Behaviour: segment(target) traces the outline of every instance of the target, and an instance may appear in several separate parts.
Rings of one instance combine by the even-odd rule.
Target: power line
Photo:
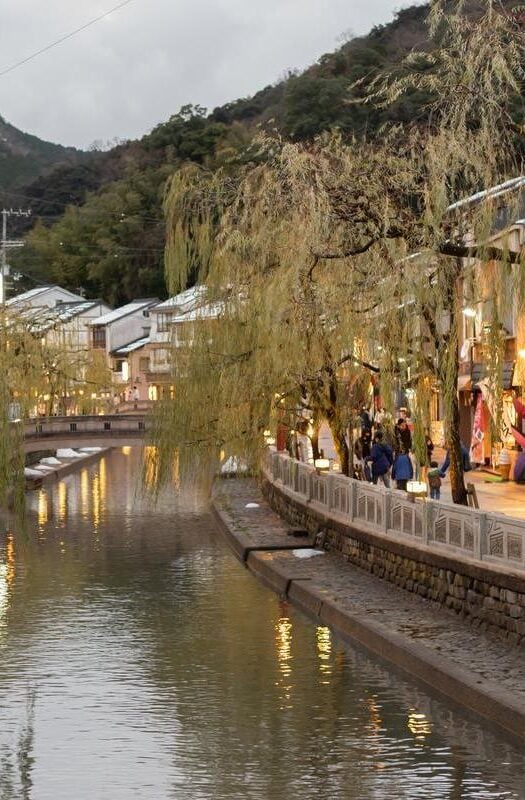
[[[26,217],[31,215],[31,211],[27,211],[8,209],[4,208],[2,212],[2,236],[0,262],[0,305],[4,306],[5,300],[5,278],[8,273],[7,256],[7,248],[23,246],[23,242],[13,240],[9,241],[7,238],[7,222],[9,217]]]
[[[33,53],[23,59],[0,71],[0,77],[4,76],[58,45],[73,37],[79,33],[87,29],[116,11],[133,2],[133,0],[124,0],[124,1],[78,28],[63,36],[48,45]]]
[[[35,219],[41,219],[58,220],[68,207],[78,210],[83,215],[88,214],[99,215],[100,211],[95,208],[89,208],[85,201],[81,200],[77,201],[71,200],[56,200],[39,197],[9,190],[0,190],[0,196],[5,196],[12,198],[22,199],[36,206],[56,207],[60,211],[55,214],[38,213],[33,209],[33,215]],[[136,211],[126,212],[113,211],[115,212],[104,211],[104,216],[113,216],[121,218],[124,220],[129,217],[139,217],[141,220],[151,222],[166,222],[165,216],[160,216],[144,215],[137,209]]]

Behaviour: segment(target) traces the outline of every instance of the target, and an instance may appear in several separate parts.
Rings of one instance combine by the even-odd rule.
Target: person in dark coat
[[[393,452],[388,444],[383,443],[383,436],[381,432],[377,432],[374,437],[374,441],[369,458],[367,459],[371,465],[372,477],[372,482],[376,484],[380,479],[388,489],[390,486],[390,479],[389,472],[393,462]]]
[[[361,427],[362,431],[367,430],[371,431],[372,427],[372,421],[369,413],[367,409],[363,406],[360,412],[360,419]]]
[[[472,470],[472,466],[470,458],[470,453],[467,447],[461,442],[460,446],[461,448],[462,464],[464,473]],[[448,469],[450,465],[450,454],[447,449],[445,460],[440,468],[440,477],[444,478]]]
[[[432,459],[432,454],[434,449],[434,445],[432,440],[428,432],[427,432],[425,436],[425,443],[427,454],[427,463],[431,465]]]
[[[364,428],[359,439],[359,445],[362,459],[365,460],[370,456],[372,439],[372,434],[370,429]]]
[[[405,419],[400,418],[395,427],[396,454],[408,454],[412,448],[412,439],[410,430]]]
[[[408,453],[399,453],[395,459],[392,470],[392,476],[396,481],[396,488],[400,490],[406,491],[407,487],[407,482],[413,478],[413,469],[411,460]]]

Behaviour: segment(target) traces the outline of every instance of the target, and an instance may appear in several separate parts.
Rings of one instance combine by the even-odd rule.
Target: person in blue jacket
[[[392,476],[396,481],[396,488],[400,490],[406,491],[407,487],[407,482],[413,478],[413,469],[411,460],[408,453],[399,453],[394,462],[392,470]]]
[[[463,470],[465,472],[471,471],[472,467],[470,458],[470,454],[468,449],[461,441],[460,448],[461,446],[461,451]],[[450,454],[447,449],[445,460],[440,468],[440,477],[444,478],[448,469],[450,465]]]
[[[390,479],[389,472],[393,462],[393,452],[391,448],[388,444],[383,443],[383,435],[380,431],[375,433],[373,444],[370,455],[367,460],[371,464],[372,478],[372,483],[376,484],[380,479],[388,489],[390,486]]]

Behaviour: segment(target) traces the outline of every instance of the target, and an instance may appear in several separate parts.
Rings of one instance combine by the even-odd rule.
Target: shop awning
[[[470,375],[472,387],[481,382],[488,374],[488,370],[486,362],[477,362],[472,364],[471,377]],[[513,382],[515,361],[505,361],[503,364],[502,387],[503,389],[507,390],[511,389],[514,384]]]

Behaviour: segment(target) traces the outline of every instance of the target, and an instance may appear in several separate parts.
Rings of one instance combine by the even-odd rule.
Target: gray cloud
[[[186,102],[198,103],[209,108],[248,95],[273,82],[289,68],[305,68],[323,53],[334,49],[342,32],[365,33],[372,25],[389,20],[400,3],[395,0],[135,0],[131,4],[73,38],[0,79],[0,114],[17,126],[48,140],[84,147],[95,139],[136,138],[173,114]],[[90,0],[84,3],[65,0],[8,0],[3,4],[0,34],[0,71],[116,4],[116,0]]]

